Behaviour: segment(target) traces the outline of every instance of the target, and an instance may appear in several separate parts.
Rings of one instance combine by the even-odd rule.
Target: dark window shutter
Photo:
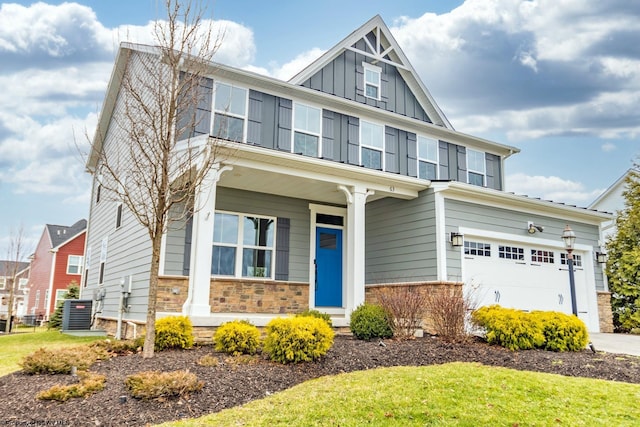
[[[290,225],[290,218],[277,218],[276,256],[275,279],[278,280],[289,280],[289,247]]]
[[[457,180],[461,182],[467,182],[466,155],[466,148],[463,146],[457,146],[457,164],[458,176]]]
[[[348,152],[347,163],[354,165],[359,165],[359,119],[355,117],[348,116],[348,136],[347,138]]]
[[[190,261],[192,238],[193,218],[194,217],[190,215],[187,220],[185,227],[184,251],[183,254],[183,276],[189,276],[190,270]]]
[[[407,133],[407,175],[413,177],[418,177],[417,164],[417,137],[415,133]]]
[[[449,172],[449,152],[448,143],[444,141],[439,141],[439,175],[440,179],[446,180],[451,179]]]
[[[291,151],[291,140],[292,118],[292,101],[284,98],[279,98],[278,121],[278,126],[277,149],[285,151]]]

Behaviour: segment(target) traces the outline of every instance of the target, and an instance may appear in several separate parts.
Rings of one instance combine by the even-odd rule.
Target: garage
[[[506,307],[530,311],[535,310],[556,311],[572,314],[570,286],[566,252],[556,247],[549,247],[508,240],[494,240],[481,237],[465,236],[462,257],[462,267],[464,282],[468,293],[479,306],[497,304]],[[576,296],[579,317],[589,326],[589,313],[590,309],[588,285],[584,268],[585,254],[579,251],[574,252]]]

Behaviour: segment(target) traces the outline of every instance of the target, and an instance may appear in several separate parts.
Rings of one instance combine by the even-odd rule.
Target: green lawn
[[[637,409],[640,402],[640,385],[512,370],[467,363],[454,363],[445,365],[422,367],[399,367],[357,372],[312,380],[259,401],[200,418],[163,424],[163,426],[348,426],[372,425],[377,426],[598,426],[602,425],[629,426],[640,426],[640,413]]]
[[[19,329],[20,333],[5,335],[0,335],[0,376],[6,375],[10,373],[22,369],[18,364],[25,355],[29,354],[42,347],[51,348],[56,348],[67,347],[98,340],[106,338],[93,336],[89,337],[78,337],[62,334],[56,330],[47,331],[46,328],[37,328],[35,333],[33,328]]]

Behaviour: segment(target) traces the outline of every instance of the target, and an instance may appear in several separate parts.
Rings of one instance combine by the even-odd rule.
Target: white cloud
[[[298,55],[292,60],[280,66],[272,64],[271,75],[282,80],[287,81],[293,77],[321,56],[325,52],[323,49],[313,48]]]
[[[580,206],[585,206],[603,192],[603,189],[587,190],[583,184],[575,181],[563,179],[556,176],[532,176],[521,173],[506,176],[506,191],[561,203],[572,204]]]
[[[610,142],[609,142],[602,144],[601,148],[603,152],[610,152],[616,150],[616,145]]]

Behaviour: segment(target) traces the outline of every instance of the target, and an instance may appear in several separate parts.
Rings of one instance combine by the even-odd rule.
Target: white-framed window
[[[381,68],[365,62],[363,63],[364,73],[364,92],[366,97],[371,98],[377,100],[381,100],[381,76],[382,70]]]
[[[18,284],[18,288],[19,290],[23,290],[27,289],[28,281],[28,279],[26,278],[20,278]]]
[[[491,257],[491,245],[488,243],[478,242],[466,240],[464,242],[464,251],[465,255],[470,255],[487,257]]]
[[[468,183],[479,186],[484,186],[485,184],[486,165],[485,158],[485,153],[483,152],[467,148],[466,152],[467,156]]]
[[[0,277],[0,289],[5,289],[6,285],[7,282],[6,277]]]
[[[426,179],[430,180],[437,179],[438,161],[438,141],[434,139],[418,135],[417,140],[418,168],[418,177],[422,179]]]
[[[67,274],[70,275],[81,275],[83,266],[83,257],[75,255],[68,255]]]
[[[58,289],[57,291],[56,289],[55,297],[54,308],[57,308],[59,303],[62,303],[60,302],[64,301],[66,295],[68,291],[67,289]]]
[[[40,307],[40,290],[37,290],[35,296],[34,308],[37,309],[41,308]]]
[[[216,212],[214,216],[214,230],[211,274],[223,276],[262,278],[273,278],[274,272],[274,266],[276,218],[272,217],[226,212]]]
[[[316,157],[320,156],[321,126],[321,109],[298,103],[294,103],[293,110],[293,138],[292,149],[294,153],[298,153],[309,156]]]
[[[116,211],[116,217],[115,228],[117,229],[121,227],[122,223],[123,211],[123,206],[121,202],[120,204],[118,204]]]
[[[573,261],[574,267],[582,267],[582,256],[578,254],[573,254]],[[561,252],[560,255],[560,261],[561,265],[568,265],[568,254]]]
[[[99,267],[99,271],[98,284],[103,284],[104,282],[105,265],[107,256],[108,238],[108,236],[105,236],[102,240],[101,245],[100,262]]]
[[[248,95],[247,89],[220,82],[216,82],[215,86],[214,101],[214,111],[213,130],[212,135],[218,138],[240,142],[244,141],[244,131],[247,113]]]
[[[362,120],[360,120],[360,164],[363,166],[371,169],[384,170],[384,126]]]
[[[524,260],[524,248],[520,247],[513,246],[499,245],[498,250],[498,254],[499,258],[504,259],[522,261]]]
[[[535,263],[543,263],[554,264],[554,251],[541,250],[531,249],[531,261]]]

